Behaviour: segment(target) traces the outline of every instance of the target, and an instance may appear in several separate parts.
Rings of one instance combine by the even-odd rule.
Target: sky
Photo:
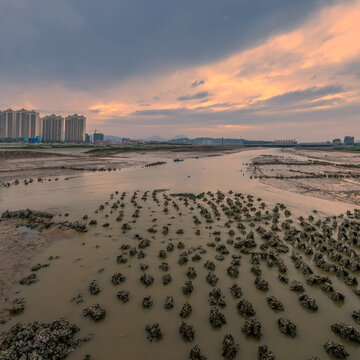
[[[324,141],[347,135],[360,139],[360,0],[164,0],[0,0],[0,109],[35,109],[43,115],[81,113],[87,117],[87,132],[99,131],[109,135],[136,138],[145,138],[155,135],[168,138],[182,134],[192,138],[205,136],[271,140],[282,139],[295,139],[299,141]]]

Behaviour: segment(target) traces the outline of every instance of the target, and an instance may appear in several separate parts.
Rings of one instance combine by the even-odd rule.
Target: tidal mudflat
[[[328,151],[311,151],[290,149],[277,154],[269,154],[261,155],[253,159],[250,166],[253,176],[266,184],[283,189],[326,199],[342,201],[358,205],[360,205],[360,156],[355,152],[341,152],[332,150]]]
[[[254,150],[214,158],[188,159],[184,162],[126,169],[122,171],[79,175],[66,180],[62,175],[55,181],[24,183],[0,190],[0,212],[29,208],[51,213],[54,224],[83,224],[68,236],[59,236],[62,240],[51,242],[31,257],[31,265],[23,271],[16,284],[6,292],[8,310],[11,314],[10,320],[1,325],[0,358],[17,359],[20,353],[28,352],[29,358],[37,352],[45,358],[94,359],[284,359],[358,358],[360,352],[359,313],[360,309],[358,277],[360,269],[360,213],[353,204],[316,198],[278,189],[253,178],[247,170],[253,159],[262,155],[280,155],[278,150]],[[1,226],[10,226],[10,220],[5,214]],[[41,234],[45,229],[33,227]]]

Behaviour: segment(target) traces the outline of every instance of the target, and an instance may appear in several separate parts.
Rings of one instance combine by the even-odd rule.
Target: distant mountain
[[[198,138],[192,139],[192,143],[200,145],[240,145],[244,144],[244,139],[221,138],[220,138],[198,137],[200,138]]]
[[[192,144],[192,142],[189,138],[185,137],[186,138],[175,138],[168,141],[169,144]]]
[[[172,138],[171,140],[179,139],[188,138],[186,135],[177,135],[173,137]]]
[[[186,137],[181,137],[183,138],[174,138],[168,141],[168,143],[175,144],[185,144],[206,145],[240,145],[244,144],[245,140],[243,139],[220,138],[201,137],[190,139]]]
[[[151,137],[150,137],[144,140],[147,141],[158,141],[163,142],[167,140],[159,136],[155,135]]]

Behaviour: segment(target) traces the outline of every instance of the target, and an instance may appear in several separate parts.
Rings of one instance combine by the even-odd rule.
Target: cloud
[[[183,112],[187,110],[184,108],[179,108],[175,109],[156,109],[142,110],[138,110],[130,114],[132,116],[146,116],[157,117],[172,116],[175,114],[183,113]]]
[[[200,92],[199,92],[193,95],[186,95],[180,96],[176,99],[179,101],[185,101],[194,100],[203,99],[211,96],[212,95],[208,93],[210,92],[204,91]]]
[[[354,76],[360,79],[360,59],[356,59],[356,61],[353,61],[345,64],[338,72],[341,75],[349,75],[352,77]]]
[[[216,109],[227,108],[232,108],[240,103],[235,103],[225,102],[223,103],[216,103],[209,105],[199,106],[194,109],[199,110]]]
[[[201,81],[195,80],[191,85],[191,87],[197,87],[204,84],[205,83],[204,80],[199,80]]]
[[[282,106],[287,105],[300,104],[306,101],[312,101],[329,95],[333,95],[340,94],[346,92],[343,86],[339,85],[329,85],[321,87],[316,87],[316,86],[303,90],[299,90],[287,92],[280,95],[275,96],[263,101],[260,101],[259,104],[263,104],[269,106]]]
[[[301,140],[313,141],[326,140],[345,135],[344,132],[355,133],[358,126],[358,119],[357,115],[360,111],[360,104],[354,105],[343,104],[335,108],[320,109],[314,108],[296,112],[282,112],[278,113],[262,112],[255,109],[248,109],[217,111],[208,111],[200,112],[185,108],[177,109],[161,109],[132,116],[116,117],[106,119],[103,127],[111,129],[115,126],[125,128],[131,125],[134,132],[128,135],[134,137],[146,137],[148,132],[155,132],[164,137],[171,137],[173,133],[179,130],[179,123],[181,128],[186,130],[190,137],[203,136],[223,136],[273,140],[277,138],[295,138]]]
[[[52,113],[59,109],[66,114],[76,112],[84,113],[88,120],[88,127],[112,134],[143,139],[155,132],[164,137],[170,137],[177,133],[186,133],[190,136],[211,134],[218,136],[232,132],[258,138],[293,137],[310,140],[320,135],[324,140],[340,131],[334,124],[338,121],[350,132],[357,126],[360,100],[360,44],[357,40],[360,29],[360,0],[329,1],[311,0],[301,3],[290,0],[259,1],[209,0],[184,1],[171,4],[164,0],[154,0],[150,5],[141,0],[107,0],[101,4],[93,0],[63,0],[52,7],[52,2],[41,0],[34,2],[0,0],[0,44],[3,50],[0,59],[0,107],[48,109]],[[314,125],[314,131],[309,132],[310,124]]]
[[[149,1],[139,0],[108,0],[101,2],[97,0],[66,0],[58,1],[40,0],[34,1],[20,0],[14,1],[2,0],[0,4],[0,46],[3,50],[0,62],[0,76],[3,87],[8,82],[19,80],[23,83],[59,81],[70,87],[85,89],[91,85],[99,87],[118,82],[136,75],[157,72],[172,71],[177,68],[197,65],[215,61],[255,45],[271,36],[298,26],[310,15],[325,6],[336,3],[336,0],[309,0],[301,2],[297,0],[265,0],[249,1],[227,0],[220,1],[198,0],[186,0],[180,1],[158,0]]]

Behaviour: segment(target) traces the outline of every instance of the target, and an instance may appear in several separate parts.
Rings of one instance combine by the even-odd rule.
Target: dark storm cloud
[[[155,0],[151,1],[137,0],[64,0],[60,1],[38,0],[0,0],[0,76],[2,83],[21,80],[23,84],[34,79],[46,81],[59,82],[88,89],[88,85],[97,87],[118,81],[130,76],[151,72],[171,70],[175,68],[214,61],[242,49],[256,45],[267,37],[288,30],[300,24],[308,15],[313,14],[319,7],[335,3],[337,0],[256,0]]]
[[[205,81],[204,83],[204,80],[199,80],[201,81],[195,80],[191,85],[191,87],[197,87],[201,85],[204,85]]]
[[[203,92],[199,92],[195,94],[191,95],[187,95],[181,96],[176,99],[179,101],[185,101],[194,100],[203,99],[208,97],[212,95],[208,93],[210,92],[204,91]]]

